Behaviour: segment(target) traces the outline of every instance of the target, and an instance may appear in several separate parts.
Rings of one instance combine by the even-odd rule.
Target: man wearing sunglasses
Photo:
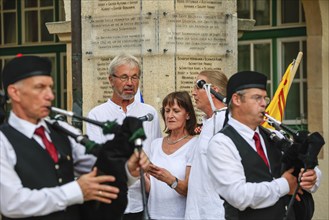
[[[222,128],[224,123],[226,106],[221,99],[220,101],[217,97],[226,97],[226,90],[227,78],[223,72],[215,70],[204,70],[199,73],[196,79],[196,83],[192,94],[195,101],[196,107],[204,113],[202,120],[202,129],[194,150],[193,157],[189,164],[191,168],[189,179],[188,191],[186,208],[185,219],[202,219],[206,220],[213,219],[219,220],[224,219],[224,213],[223,202],[213,188],[209,178],[206,154],[207,154],[208,143],[212,136]]]

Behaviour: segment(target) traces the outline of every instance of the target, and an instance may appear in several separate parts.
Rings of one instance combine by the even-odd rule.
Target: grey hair
[[[138,67],[139,71],[139,76],[141,73],[141,65],[138,59],[135,57],[131,55],[124,53],[123,53],[113,58],[113,59],[109,65],[108,70],[108,72],[109,76],[113,76],[115,74],[116,70],[116,68],[122,65],[128,65],[133,68],[136,67]]]
[[[246,92],[246,90],[244,89],[242,90],[236,91],[235,94],[236,92],[239,96],[243,96]],[[232,108],[232,99],[231,99],[228,105],[228,108],[231,112]]]

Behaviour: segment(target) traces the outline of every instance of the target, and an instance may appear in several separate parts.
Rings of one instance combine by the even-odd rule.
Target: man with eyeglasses
[[[146,136],[147,137],[143,143],[143,149],[148,148],[154,139],[161,137],[161,133],[158,115],[156,110],[150,105],[135,100],[135,96],[138,89],[141,75],[141,65],[137,58],[128,54],[120,54],[113,59],[109,65],[108,71],[110,84],[113,90],[113,96],[106,102],[93,108],[88,114],[88,118],[103,122],[117,120],[115,121],[121,125],[126,116],[141,117],[149,114],[153,114],[153,120],[143,122],[143,126]],[[128,192],[128,203],[123,220],[138,219],[142,219],[143,215],[143,209],[142,196],[140,186],[140,181],[130,186]],[[98,127],[91,124],[87,124],[86,129],[87,134],[91,140],[99,143],[103,143],[114,138],[113,134],[104,135],[101,128]]]
[[[225,215],[226,219],[248,220],[267,219],[276,220],[284,218],[289,199],[287,195],[292,195],[297,185],[297,180],[293,174],[293,168],[286,171],[281,175],[282,154],[280,150],[264,133],[260,126],[263,121],[263,113],[269,101],[266,91],[266,86],[267,80],[266,76],[260,73],[251,71],[243,71],[235,74],[229,79],[227,87],[227,97],[226,101],[231,116],[228,121],[226,126],[210,140],[207,154],[209,171],[212,182],[217,193],[224,199]],[[305,190],[312,192],[316,191],[319,186],[319,180],[321,176],[320,170],[316,168],[308,170],[302,174],[301,182],[300,186]],[[294,212],[286,218],[288,219],[295,219]],[[300,200],[298,195],[296,200]]]
[[[226,94],[227,76],[221,71],[208,69],[201,71],[196,78],[195,86],[192,92],[195,102],[196,107],[204,113],[202,120],[202,129],[196,144],[192,160],[188,162],[188,166],[191,166],[188,187],[185,215],[185,219],[206,220],[220,220],[224,219],[224,213],[223,202],[213,188],[209,176],[207,162],[207,152],[209,140],[219,131],[222,129],[225,117],[226,104],[217,99],[213,94],[210,94],[210,88],[225,98]],[[203,79],[204,84],[200,83]]]

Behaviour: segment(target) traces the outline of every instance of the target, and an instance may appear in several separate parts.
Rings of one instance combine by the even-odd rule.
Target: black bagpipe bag
[[[127,161],[133,153],[135,148],[134,141],[130,140],[135,132],[143,128],[141,120],[133,117],[126,117],[121,127],[114,132],[115,136],[113,140],[108,141],[99,148],[91,152],[97,157],[95,165],[98,170],[98,175],[112,175],[116,178],[115,182],[109,184],[109,185],[118,187],[120,191],[117,199],[112,200],[112,204],[108,204],[96,201],[87,201],[82,207],[82,212],[83,220],[104,220],[102,219],[111,220],[121,220],[128,201],[127,196],[128,189],[127,182],[127,176],[125,168],[125,165]],[[144,136],[139,138],[145,139],[144,131],[142,132]]]

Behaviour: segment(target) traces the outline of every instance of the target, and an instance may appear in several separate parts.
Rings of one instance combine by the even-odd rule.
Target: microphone
[[[217,99],[224,103],[226,102],[226,97],[222,96],[222,95],[211,88],[210,89],[210,93],[214,95]],[[199,79],[196,83],[198,87],[198,88],[203,89],[206,84],[205,80],[200,79],[200,81]]]
[[[103,134],[116,134],[120,131],[120,127],[122,127],[115,122],[117,121],[111,121],[101,122],[85,117],[77,115],[72,112],[61,109],[54,107],[49,107],[50,110],[56,113],[65,115],[71,117],[79,119],[87,122],[98,126],[102,128]]]
[[[138,119],[144,122],[145,121],[151,121],[155,118],[154,117],[151,113],[149,113],[144,116],[139,117]]]

